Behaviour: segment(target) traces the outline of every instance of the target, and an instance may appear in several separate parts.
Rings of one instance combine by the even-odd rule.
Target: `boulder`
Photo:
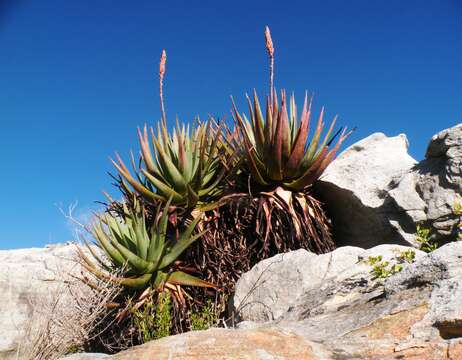
[[[211,329],[204,331],[191,332],[165,338],[132,348],[110,357],[108,360],[134,360],[151,359],[200,360],[224,360],[228,359],[257,360],[282,359],[312,360],[324,358],[323,350],[316,350],[317,345],[306,340],[292,332],[276,328],[268,327],[257,329]]]
[[[381,262],[389,261],[389,267],[400,262],[399,255],[410,249],[404,246],[383,244],[367,250],[355,247],[341,247],[327,254],[317,255],[302,249],[283,254],[279,254],[256,264],[250,271],[242,275],[236,285],[235,292],[231,304],[231,313],[235,314],[237,321],[263,322],[281,319],[299,302],[301,298],[321,288],[330,289],[326,284],[333,283],[340,284],[346,290],[349,299],[363,297],[362,289],[374,280],[374,275],[368,258],[381,256]],[[310,297],[309,301],[320,301],[323,307],[329,304],[324,298],[317,295]],[[425,257],[425,253],[415,249],[411,249],[417,259]],[[332,305],[337,307],[337,301]]]
[[[454,206],[462,203],[462,123],[451,128],[444,130],[433,136],[426,153],[425,159],[409,170],[389,193],[389,198],[393,201],[404,216],[399,221],[392,223],[406,240],[416,245],[413,235],[415,231],[415,223],[421,223],[432,230],[432,237],[436,242],[443,243],[457,239],[460,216],[454,213]]]
[[[287,304],[285,313],[281,311],[283,304],[272,305],[273,299],[283,299],[285,282],[281,278],[278,287],[276,278],[266,283],[262,267],[254,267],[242,279],[254,278],[259,284],[261,297],[255,292],[246,297],[241,291],[250,287],[246,280],[237,282],[236,296],[244,300],[235,311],[244,322],[237,326],[247,329],[274,327],[299,335],[310,343],[315,343],[328,355],[325,359],[459,359],[462,353],[462,242],[447,244],[429,255],[407,247],[398,247],[395,251],[391,245],[382,245],[368,250],[358,249],[356,261],[351,258],[354,251],[351,247],[347,252],[346,261],[335,271],[327,272],[325,256],[331,256],[334,264],[342,255],[342,249],[337,249],[333,253],[309,257],[306,265],[296,265],[288,258],[277,257],[266,260],[265,269],[273,259],[280,266],[297,273],[310,272],[317,268],[323,280],[319,282],[315,277],[311,286],[307,285],[303,275],[299,275],[299,282],[290,286],[303,288]],[[417,252],[413,263],[403,263],[403,269],[385,278],[375,277],[368,259],[382,254],[382,261],[390,260],[390,266],[405,250]],[[261,320],[273,313],[271,306],[278,311],[279,316],[273,321]],[[242,303],[265,304],[254,307],[255,313],[251,313]]]
[[[38,248],[0,251],[0,261],[2,268],[0,276],[0,359],[16,359],[16,354],[26,332],[35,306],[40,306],[40,301],[61,283],[61,275],[70,272],[77,271],[76,264],[74,260],[75,245],[60,245]]]
[[[334,237],[338,245],[349,245],[367,248],[386,243],[395,243],[405,245],[409,245],[403,237],[390,222],[400,218],[403,214],[387,196],[394,182],[398,180],[418,163],[407,153],[408,145],[407,137],[403,134],[393,137],[388,137],[382,133],[375,133],[351,146],[341,153],[336,160],[331,163],[315,186],[315,190],[326,204],[333,223]]]
[[[454,213],[455,204],[462,204],[462,123],[449,129],[444,130],[434,136],[430,143],[424,160],[418,163],[407,153],[408,143],[405,135],[401,134],[395,137],[388,137],[381,133],[374,134],[362,140],[345,150],[336,160],[331,163],[315,186],[315,190],[325,203],[333,221],[334,237],[338,245],[349,245],[368,248],[381,244],[392,243],[415,246],[420,246],[416,236],[416,225],[419,224],[432,230],[431,239],[441,244],[457,239],[460,216]]]
[[[110,355],[99,353],[76,353],[60,358],[63,360],[89,360],[102,359],[106,359],[110,358]]]

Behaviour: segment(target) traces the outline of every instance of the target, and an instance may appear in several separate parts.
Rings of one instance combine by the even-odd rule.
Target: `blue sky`
[[[349,140],[348,145],[376,131],[394,135],[404,132],[409,136],[411,154],[419,160],[423,157],[427,143],[433,134],[462,121],[462,0],[403,0],[245,1],[124,1],[0,0],[0,156],[1,162],[0,197],[3,201],[0,211],[0,248],[30,247],[72,240],[72,231],[57,207],[79,202],[75,216],[83,216],[97,207],[93,201],[102,199],[101,190],[113,190],[107,171],[113,171],[108,159],[116,150],[126,157],[130,149],[138,150],[135,128],[145,123],[155,123],[159,118],[157,87],[157,63],[162,48],[167,49],[166,108],[171,120],[177,115],[185,122],[197,115],[229,116],[231,93],[241,104],[244,93],[256,88],[261,94],[267,90],[267,61],[263,39],[263,25],[270,25],[276,49],[276,86],[294,90],[300,102],[305,89],[314,92],[316,109],[325,104],[328,117],[338,114],[341,123],[359,128]]]

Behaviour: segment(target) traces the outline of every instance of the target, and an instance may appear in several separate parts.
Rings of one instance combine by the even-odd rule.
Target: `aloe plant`
[[[153,224],[148,226],[143,207],[135,201],[136,207],[130,210],[125,206],[125,215],[123,220],[108,214],[98,216],[91,230],[97,246],[101,249],[108,259],[109,263],[103,259],[88,245],[88,249],[92,256],[92,261],[81,249],[79,252],[82,265],[98,278],[111,281],[124,287],[138,289],[152,285],[155,289],[165,284],[198,286],[203,287],[215,287],[214,285],[175,268],[174,263],[183,252],[204,233],[192,234],[200,217],[195,218],[178,237],[174,239],[169,237],[167,233],[168,221],[168,212],[171,202],[170,197],[162,210],[158,205]],[[110,275],[115,271],[122,272],[121,276]]]
[[[264,117],[256,92],[254,92],[253,102],[247,97],[249,104],[249,118],[244,114],[240,114],[234,104],[233,115],[241,138],[237,145],[244,159],[245,166],[254,181],[263,187],[275,188],[279,186],[292,191],[302,191],[313,183],[322,173],[327,166],[334,158],[336,152],[342,143],[350,134],[344,127],[332,134],[336,121],[335,117],[323,138],[322,133],[325,126],[324,119],[324,110],[321,111],[316,128],[310,141],[309,137],[311,110],[311,100],[306,96],[300,117],[299,118],[293,94],[288,107],[285,91],[282,91],[280,107],[275,91],[267,100]],[[332,145],[337,137],[337,142]]]
[[[255,90],[252,99],[247,95],[248,114],[240,113],[233,101],[233,117],[237,134],[229,140],[230,149],[238,155],[239,160],[236,164],[234,185],[237,189],[251,197],[249,204],[243,207],[255,206],[256,212],[255,231],[263,237],[263,252],[269,254],[268,238],[272,237],[274,247],[278,249],[289,249],[293,247],[306,247],[313,251],[322,252],[331,250],[335,247],[330,234],[330,222],[311,187],[332,161],[343,142],[353,132],[344,127],[335,130],[337,117],[327,126],[324,119],[324,109],[321,110],[315,129],[310,133],[312,101],[306,94],[302,110],[298,113],[294,95],[287,97],[285,91],[281,91],[280,102],[273,86],[274,78],[274,55],[275,49],[268,27],[265,31],[265,41],[269,59],[270,79],[270,89],[265,108],[261,107],[259,99]]]
[[[111,160],[122,177],[122,185],[125,191],[131,194],[136,193],[142,196],[146,201],[155,202],[159,200],[164,202],[171,196],[172,204],[184,206],[191,208],[199,204],[206,204],[218,198],[222,190],[221,182],[225,174],[225,169],[222,165],[222,127],[216,123],[212,118],[205,122],[196,121],[197,125],[190,130],[189,126],[177,125],[173,131],[173,135],[168,134],[166,123],[162,121],[158,125],[157,134],[150,127],[150,138],[146,125],[143,130],[138,129],[141,151],[142,165],[136,175],[132,176],[128,168],[118,154],[117,161]]]

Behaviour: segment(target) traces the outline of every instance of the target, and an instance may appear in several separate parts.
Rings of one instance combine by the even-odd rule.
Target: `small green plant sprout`
[[[453,206],[453,213],[456,215],[462,215],[462,204],[460,203],[455,203]]]
[[[208,300],[205,306],[201,308],[199,312],[192,312],[190,315],[191,326],[191,330],[195,331],[200,330],[205,330],[213,326],[218,322],[218,318],[212,302],[211,300]]]
[[[368,263],[373,267],[372,272],[375,278],[384,279],[403,270],[404,264],[408,263],[409,264],[414,262],[416,253],[411,249],[399,251],[396,257],[397,263],[391,264],[390,261],[382,261],[383,257],[381,255],[368,257]]]
[[[382,261],[382,256],[380,255],[378,256],[370,256],[368,257],[368,261],[370,265],[374,265]]]
[[[392,275],[402,270],[402,264],[395,264],[390,266],[390,261],[382,261],[382,256],[380,255],[378,256],[369,256],[368,261],[369,265],[373,266],[372,271],[374,277],[382,279],[387,278]]]
[[[415,256],[416,254],[414,250],[410,249],[406,250],[400,251],[397,257],[397,258],[400,263],[405,263],[403,262],[409,263],[413,263],[415,260]]]
[[[419,249],[423,251],[428,253],[433,251],[437,249],[438,245],[437,243],[430,238],[430,229],[422,226],[421,224],[417,224],[416,229],[416,234],[417,238],[416,239],[417,241],[420,245]]]

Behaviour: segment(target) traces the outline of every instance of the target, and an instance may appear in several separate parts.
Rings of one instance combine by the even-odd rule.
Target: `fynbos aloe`
[[[213,287],[215,286],[176,268],[174,263],[187,247],[199,238],[203,233],[192,235],[199,218],[194,219],[177,238],[169,238],[167,234],[168,218],[168,210],[170,206],[171,199],[169,199],[162,210],[158,205],[153,224],[148,226],[143,207],[135,202],[135,209],[129,210],[125,207],[124,219],[120,219],[109,214],[99,215],[92,227],[91,232],[101,250],[107,255],[109,263],[101,258],[90,246],[87,247],[95,260],[91,260],[83,251],[79,252],[82,265],[98,278],[111,281],[125,287],[137,289],[153,285],[154,289],[166,284],[177,285],[185,285],[205,287]],[[123,273],[119,276],[110,275],[115,271]]]
[[[311,103],[306,96],[300,119],[298,116],[294,96],[290,97],[289,112],[285,92],[282,91],[280,108],[275,93],[267,100],[264,118],[256,92],[253,97],[253,104],[248,97],[250,120],[244,114],[240,115],[235,106],[233,112],[235,121],[241,137],[239,144],[245,165],[253,180],[264,188],[274,188],[278,186],[295,191],[302,191],[313,183],[321,174],[334,157],[336,152],[342,143],[350,133],[346,133],[346,128],[340,129],[333,136],[332,134],[336,121],[335,117],[323,139],[321,135],[324,128],[324,110],[321,111],[317,125],[311,140],[308,142],[311,110]],[[331,148],[332,143],[338,137],[337,143]]]
[[[122,184],[124,191],[130,194],[134,191],[146,200],[153,202],[160,199],[163,203],[172,196],[172,204],[193,207],[199,202],[210,201],[217,198],[221,191],[221,181],[225,174],[225,170],[220,159],[223,148],[221,141],[221,126],[217,126],[214,119],[204,122],[197,121],[197,125],[190,131],[189,126],[177,126],[173,132],[173,136],[168,135],[166,123],[159,123],[157,134],[150,128],[152,147],[147,127],[138,131],[141,147],[142,165],[140,170],[134,178],[118,154],[117,161],[112,161],[122,177]]]
[[[281,92],[281,103],[273,87],[274,47],[268,27],[265,31],[266,46],[269,58],[270,72],[270,94],[266,100],[266,107],[263,112],[256,92],[254,92],[252,101],[248,96],[249,115],[240,114],[233,102],[233,115],[238,134],[231,143],[232,147],[240,156],[241,161],[239,167],[241,179],[251,181],[237,183],[241,186],[245,183],[243,191],[253,194],[258,205],[256,229],[261,232],[264,238],[264,247],[268,247],[267,240],[273,230],[278,227],[280,233],[275,240],[277,248],[282,248],[285,240],[293,235],[297,241],[308,242],[310,249],[319,252],[330,250],[333,246],[330,236],[328,220],[319,202],[313,195],[311,187],[334,158],[343,141],[352,133],[345,128],[341,128],[335,131],[336,118],[334,118],[324,135],[324,108],[320,113],[315,130],[310,138],[311,101],[306,94],[301,114],[298,114],[294,96],[287,98],[285,91]],[[281,210],[279,218],[273,219],[274,210]],[[247,183],[251,187],[247,190]]]

